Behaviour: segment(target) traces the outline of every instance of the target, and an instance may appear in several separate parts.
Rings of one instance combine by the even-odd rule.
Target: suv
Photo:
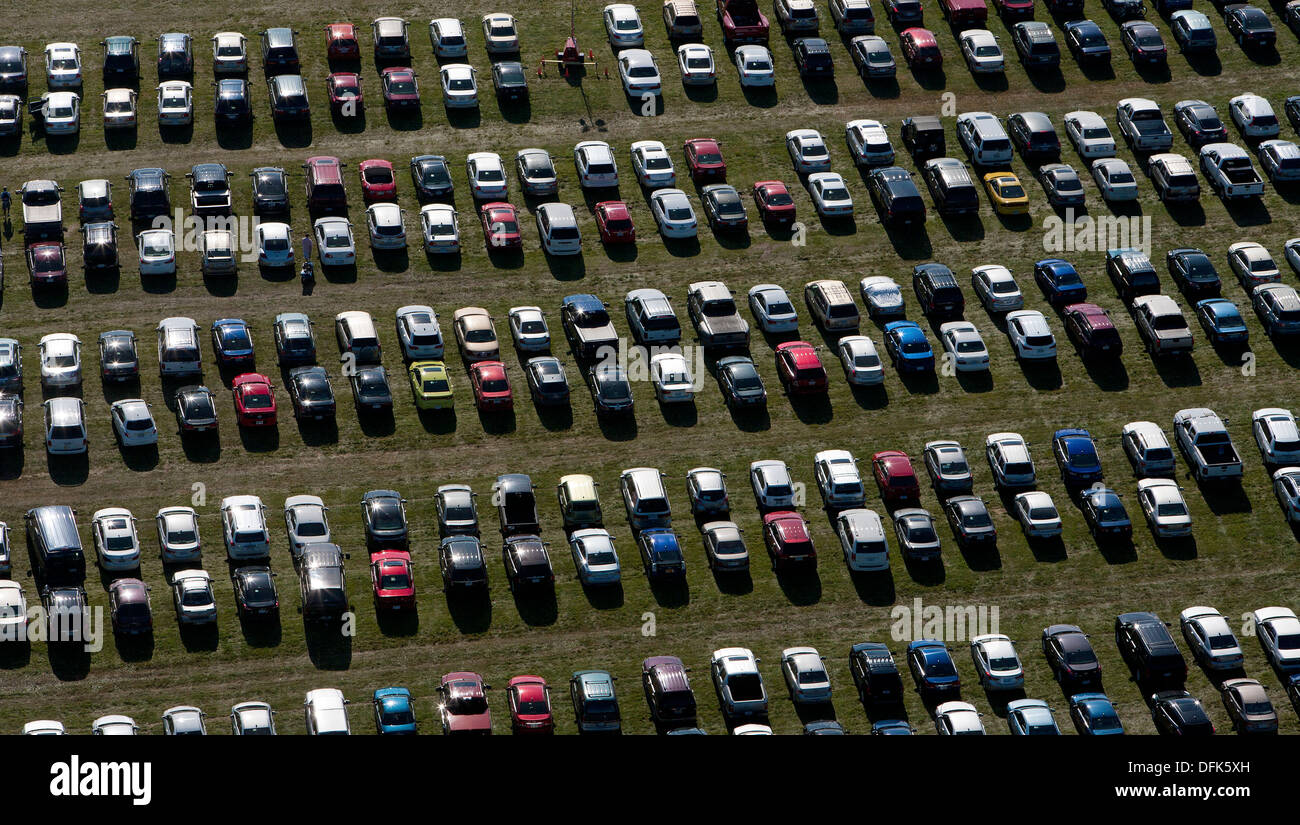
[[[541,531],[540,522],[537,510],[534,487],[529,476],[521,473],[510,473],[499,476],[492,486],[492,497],[497,509],[500,534],[505,537],[523,534],[535,534]]]
[[[901,128],[901,137],[905,147],[917,162],[942,156],[946,150],[946,141],[944,128],[938,116],[925,115],[904,118]]]
[[[954,158],[943,157],[927,160],[922,167],[922,177],[926,183],[938,213],[945,216],[977,213],[979,209],[978,190],[965,164]]]
[[[664,0],[662,13],[665,27],[670,40],[686,40],[697,39],[703,34],[703,28],[695,0]]]
[[[1129,304],[1138,296],[1159,294],[1160,290],[1159,278],[1155,268],[1148,257],[1138,249],[1127,248],[1107,250],[1106,267],[1107,273],[1121,300]]]
[[[349,311],[338,314],[335,318],[335,326],[341,361],[351,359],[353,366],[381,364],[382,350],[373,320],[369,313],[358,311]]]
[[[570,679],[570,697],[574,708],[575,722],[580,734],[591,733],[618,733],[621,727],[621,714],[614,686],[614,677],[605,670],[582,670],[574,673]]]
[[[1013,148],[1010,140],[997,117],[987,112],[972,112],[959,115],[957,121],[957,135],[959,140],[975,165],[988,166],[1009,164],[1013,157]]]
[[[671,526],[671,511],[662,475],[658,470],[646,466],[624,470],[620,475],[620,488],[629,524],[635,532],[647,528]]]
[[[670,301],[664,293],[656,289],[642,288],[629,291],[625,298],[625,310],[630,329],[636,342],[642,345],[669,345],[681,340],[681,327]]]
[[[293,120],[304,121],[310,118],[310,106],[306,87],[302,77],[296,74],[274,75],[267,80],[271,111],[273,120]]]
[[[86,561],[73,510],[66,505],[48,505],[27,510],[24,517],[27,543],[34,565],[33,573],[41,586],[78,585],[84,583],[86,572]]]
[[[641,678],[643,690],[652,721],[657,727],[664,728],[690,727],[696,723],[697,704],[688,676],[689,671],[678,657],[670,656],[654,656],[643,660]]]
[[[1190,160],[1180,155],[1171,153],[1153,155],[1148,162],[1148,172],[1153,188],[1162,202],[1197,201],[1200,195],[1200,184],[1193,165]]]
[[[897,166],[891,166],[873,170],[869,178],[869,189],[873,203],[878,210],[882,223],[888,226],[909,225],[915,223],[925,223],[925,208],[918,189],[912,179],[911,173]]]
[[[166,215],[171,211],[168,187],[170,176],[163,168],[152,167],[135,169],[126,176],[131,221],[146,221],[161,215]]]
[[[296,31],[286,27],[276,27],[260,31],[263,68],[268,75],[277,72],[297,72],[299,65],[299,56],[296,41]]]
[[[265,559],[270,557],[270,538],[265,517],[265,508],[258,497],[250,495],[237,495],[222,499],[220,507],[224,541],[230,560]]]
[[[193,319],[185,317],[170,317],[162,320],[157,327],[159,368],[162,375],[171,377],[193,375],[202,376],[201,352],[198,327]]]
[[[916,266],[913,271],[913,284],[920,308],[926,316],[937,315],[946,318],[958,318],[962,316],[965,307],[964,296],[953,273],[947,266],[937,263],[929,263]]]
[[[305,186],[308,209],[314,214],[337,213],[347,212],[347,200],[342,171],[346,166],[335,157],[327,156],[315,156],[308,159],[303,165],[305,172]]]
[[[860,319],[860,314],[851,293],[842,281],[826,279],[809,282],[805,287],[804,298],[813,318],[826,332],[857,329]]]
[[[1115,640],[1122,657],[1135,681],[1181,689],[1187,675],[1187,665],[1183,656],[1167,627],[1155,614],[1147,612],[1135,612],[1118,615],[1115,622]]]

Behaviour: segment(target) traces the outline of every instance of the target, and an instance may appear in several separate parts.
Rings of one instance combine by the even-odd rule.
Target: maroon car
[[[331,112],[338,115],[347,116],[357,116],[361,114],[364,104],[364,97],[359,74],[351,72],[334,72],[329,75],[326,81],[326,88]]]
[[[491,734],[491,716],[485,692],[489,687],[476,672],[454,672],[443,675],[438,690],[440,698],[439,710],[444,734]]]
[[[726,182],[727,168],[718,141],[710,138],[694,138],[684,142],[683,148],[686,164],[694,183]]]
[[[32,287],[44,287],[67,284],[66,257],[63,242],[48,241],[30,244],[25,251]]]
[[[141,579],[131,578],[114,579],[108,586],[112,627],[115,634],[122,635],[144,635],[152,632],[152,620],[148,588]]]
[[[355,25],[347,22],[340,22],[327,25],[325,29],[327,44],[327,60],[354,60],[360,58],[360,49]]]
[[[791,511],[776,511],[763,517],[764,528],[763,533],[766,547],[774,568],[780,570],[793,568],[815,566],[816,562],[816,554],[807,523],[799,513]]]
[[[892,509],[898,507],[917,506],[919,502],[920,490],[918,479],[910,459],[905,452],[894,450],[877,452],[872,458],[873,472],[882,500]]]
[[[388,110],[395,111],[418,110],[420,103],[419,91],[415,72],[407,67],[391,67],[383,70],[381,74],[381,82],[385,105]]]
[[[772,180],[756,182],[753,188],[753,198],[762,220],[767,223],[780,226],[793,224],[796,213],[796,205],[784,182]]]

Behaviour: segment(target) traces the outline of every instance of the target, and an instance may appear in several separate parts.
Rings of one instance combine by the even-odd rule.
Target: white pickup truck
[[[1225,199],[1257,197],[1264,193],[1264,181],[1255,169],[1248,153],[1241,147],[1227,143],[1212,143],[1201,147],[1199,155],[1201,169],[1212,190]]]
[[[1226,427],[1218,415],[1208,408],[1188,408],[1176,413],[1173,420],[1175,440],[1198,481],[1236,479],[1243,475],[1242,461],[1232,442]]]

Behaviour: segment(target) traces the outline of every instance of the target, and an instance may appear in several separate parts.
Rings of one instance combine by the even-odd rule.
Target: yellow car
[[[1025,214],[1029,213],[1029,199],[1025,189],[1015,174],[1008,172],[993,172],[984,176],[983,180],[993,206],[997,213],[1003,215]]]
[[[417,408],[423,410],[432,410],[451,409],[453,405],[453,394],[445,364],[441,361],[419,361],[411,364],[408,371],[414,402]]]

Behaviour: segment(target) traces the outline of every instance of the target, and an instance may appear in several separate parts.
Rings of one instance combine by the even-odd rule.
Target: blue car
[[[922,329],[917,323],[910,321],[895,321],[884,325],[884,341],[886,350],[895,368],[900,372],[914,372],[918,373],[933,372],[935,367],[934,352]]]
[[[914,735],[914,730],[908,722],[903,720],[880,720],[872,724],[871,735]]]
[[[1103,693],[1077,693],[1069,698],[1071,719],[1079,735],[1121,735],[1125,733],[1124,729],[1114,706],[1110,699]]]
[[[673,578],[684,578],[686,573],[685,561],[677,536],[671,528],[652,528],[642,530],[638,537],[638,545],[646,574],[652,579]]]
[[[211,335],[214,354],[220,367],[228,367],[240,365],[251,365],[254,361],[254,353],[253,342],[249,325],[240,318],[224,318],[214,321],[211,327]]]
[[[401,687],[390,687],[376,690],[373,694],[373,701],[377,733],[381,735],[412,735],[417,733],[416,719],[412,697],[408,689]]]
[[[1053,434],[1054,454],[1064,482],[1068,485],[1080,487],[1099,483],[1103,477],[1102,469],[1095,444],[1088,431],[1081,429],[1060,429]]]
[[[1014,735],[1061,735],[1051,709],[1045,701],[1034,699],[1018,699],[1007,703],[1007,720],[1010,733]]]
[[[1197,301],[1195,311],[1201,325],[1214,345],[1229,344],[1243,344],[1248,341],[1249,333],[1239,309],[1232,301],[1222,298],[1209,298]]]
[[[961,682],[953,660],[944,642],[935,640],[916,640],[907,645],[907,658],[909,667],[918,691],[925,697],[938,699],[942,697],[959,695]]]
[[[1060,307],[1087,300],[1087,288],[1072,264],[1060,258],[1051,258],[1038,261],[1034,268],[1034,278],[1052,307]]]

